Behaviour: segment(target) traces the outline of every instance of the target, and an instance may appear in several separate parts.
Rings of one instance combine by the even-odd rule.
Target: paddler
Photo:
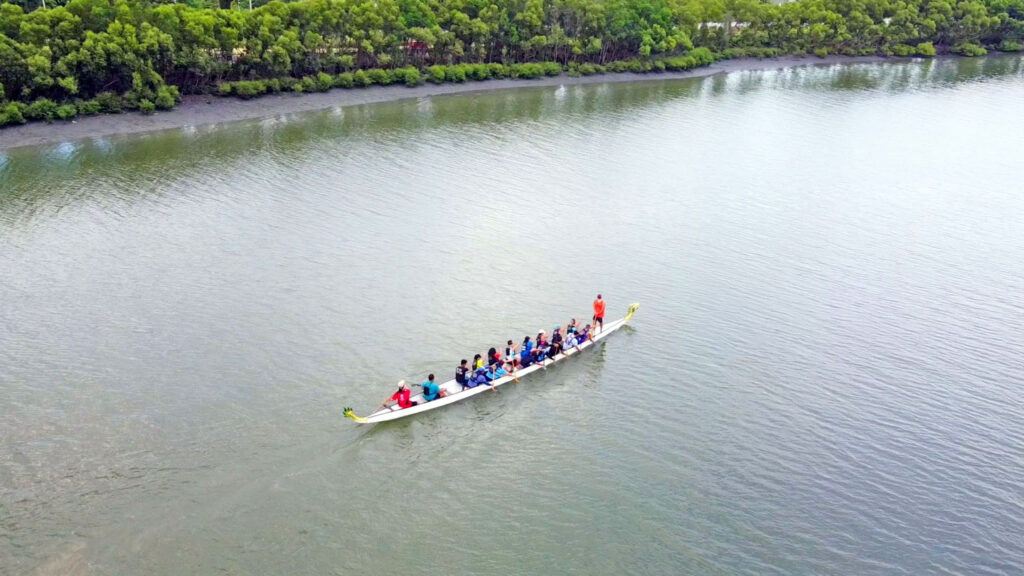
[[[513,344],[513,340],[507,340],[507,345],[505,349],[505,356],[504,360],[508,365],[512,365],[516,357],[516,348],[518,347]]]
[[[439,397],[443,398],[447,395],[446,391],[440,388],[435,382],[435,376],[431,373],[426,381],[422,383],[424,401],[428,402],[434,400]]]
[[[533,351],[533,343],[529,336],[525,336],[519,353],[520,355],[520,365],[524,368],[529,366],[533,360],[532,349]]]
[[[594,312],[593,320],[598,333],[603,329],[603,320],[605,313],[605,302],[602,298],[602,294],[598,294],[593,304]]]
[[[577,348],[591,338],[591,324],[586,324],[584,328],[579,331],[576,339],[577,343]]]
[[[552,358],[563,351],[563,337],[560,326],[555,326],[551,340],[551,350],[550,355]]]
[[[408,408],[417,405],[417,402],[410,402],[410,396],[411,392],[403,379],[398,384],[398,389],[394,394],[387,398],[382,402],[382,407],[387,407],[387,403],[390,401],[396,401],[400,409]]]
[[[468,360],[462,359],[459,367],[456,368],[456,372],[455,379],[457,383],[461,385],[464,390],[468,383],[470,371],[468,364]]]

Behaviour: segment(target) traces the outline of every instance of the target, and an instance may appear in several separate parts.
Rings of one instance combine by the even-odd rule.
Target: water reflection
[[[22,221],[26,214],[46,214],[37,203],[67,196],[67,183],[87,171],[98,192],[113,186],[135,191],[121,198],[143,195],[146,184],[155,180],[169,181],[207,170],[224,171],[224,165],[242,167],[260,150],[282,161],[301,157],[326,142],[358,141],[394,142],[418,131],[424,139],[434,132],[500,126],[507,128],[528,122],[543,123],[555,118],[569,130],[586,130],[589,123],[606,121],[608,117],[643,115],[685,100],[711,101],[767,89],[814,91],[875,91],[896,92],[1011,76],[1021,73],[1024,59],[1017,57],[993,57],[980,59],[924,60],[884,64],[864,64],[735,73],[694,80],[536,88],[424,98],[394,103],[356,106],[214,126],[189,126],[156,134],[101,138],[38,149],[20,149],[0,156],[0,222]]]

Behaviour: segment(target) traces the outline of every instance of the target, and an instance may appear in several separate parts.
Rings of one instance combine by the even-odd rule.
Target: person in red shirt
[[[396,401],[400,409],[405,409],[416,405],[419,403],[410,401],[411,390],[409,389],[404,380],[401,380],[398,389],[390,398],[386,398],[382,403],[382,407],[387,407],[387,403],[390,401]]]
[[[600,332],[603,328],[603,320],[605,313],[605,302],[602,298],[602,294],[598,294],[596,299],[593,304],[594,310],[594,314],[593,319],[598,332]]]

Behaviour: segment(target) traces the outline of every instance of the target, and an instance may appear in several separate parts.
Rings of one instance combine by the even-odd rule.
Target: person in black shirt
[[[563,348],[562,344],[563,340],[560,326],[556,326],[553,332],[551,340],[551,347],[550,356],[553,357],[558,354],[562,352]]]
[[[467,383],[467,375],[469,372],[468,364],[468,360],[463,359],[460,364],[456,369],[455,379],[457,383],[461,385],[464,390]]]

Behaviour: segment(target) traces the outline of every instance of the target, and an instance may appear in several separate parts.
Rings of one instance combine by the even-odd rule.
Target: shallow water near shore
[[[699,80],[533,88],[367,105],[148,135],[109,137],[0,154],[0,574],[540,574],[894,574],[1016,574],[1024,570],[1024,394],[1024,216],[1019,153],[1024,145],[1024,59],[1004,57],[733,73]],[[491,394],[399,422],[363,428],[341,417],[343,406],[368,414],[399,378],[418,381],[432,370],[447,379],[459,359],[587,313],[595,292],[603,292],[612,318],[641,302],[633,324],[581,356]]]

